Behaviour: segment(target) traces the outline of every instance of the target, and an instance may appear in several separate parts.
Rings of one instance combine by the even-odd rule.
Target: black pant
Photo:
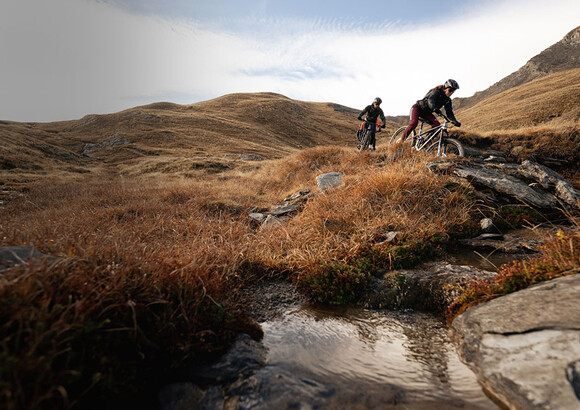
[[[370,135],[369,136],[369,146],[375,147],[376,141],[376,123],[374,123],[368,122],[366,126],[368,127],[369,131],[368,131]]]

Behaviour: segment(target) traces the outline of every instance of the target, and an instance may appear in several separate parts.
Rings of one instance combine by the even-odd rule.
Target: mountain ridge
[[[473,106],[479,102],[507,90],[550,74],[576,68],[580,68],[580,25],[565,35],[562,39],[530,59],[526,64],[516,71],[500,80],[483,91],[477,92],[471,97],[453,99],[454,108],[468,108]]]

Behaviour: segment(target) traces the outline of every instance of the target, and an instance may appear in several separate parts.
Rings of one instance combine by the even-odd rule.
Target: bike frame
[[[419,133],[414,137],[415,139],[413,146],[417,151],[421,150],[429,145],[433,139],[439,134],[439,138],[437,154],[440,157],[443,139],[443,136],[448,128],[449,119],[445,116],[442,116],[445,120],[443,124],[437,126],[425,131],[422,131],[423,125],[426,122],[422,120],[420,122]]]

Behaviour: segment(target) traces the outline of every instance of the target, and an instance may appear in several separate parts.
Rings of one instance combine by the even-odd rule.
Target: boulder
[[[580,358],[580,276],[575,274],[542,283],[470,308],[452,322],[463,360],[472,368],[485,388],[508,408],[519,409],[580,409],[578,366]]]
[[[318,186],[321,191],[325,192],[332,188],[339,186],[342,182],[344,174],[337,172],[332,172],[324,174],[316,176],[316,181]]]

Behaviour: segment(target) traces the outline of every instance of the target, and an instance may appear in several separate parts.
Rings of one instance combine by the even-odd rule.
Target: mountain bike
[[[457,140],[448,136],[449,123],[452,123],[447,116],[440,114],[444,119],[444,123],[430,129],[423,131],[423,125],[427,122],[423,119],[419,117],[420,125],[418,132],[414,129],[404,142],[410,141],[412,148],[418,151],[423,150],[430,152],[436,152],[438,156],[446,156],[450,155],[465,156],[465,151],[463,145]],[[403,126],[396,130],[390,140],[390,144],[393,144],[402,138],[403,133],[407,126]]]
[[[371,148],[370,144],[371,130],[372,123],[365,120],[361,125],[361,128],[357,131],[358,149],[360,151]],[[377,124],[375,134],[381,132],[382,126],[379,124]]]

